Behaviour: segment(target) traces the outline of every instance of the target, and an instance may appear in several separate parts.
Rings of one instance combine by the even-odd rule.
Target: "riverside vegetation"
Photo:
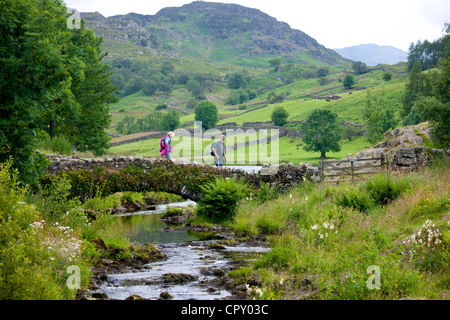
[[[179,15],[176,9],[164,10],[156,17],[159,22],[148,32],[127,27],[134,24],[110,22],[111,26],[121,26],[119,39],[114,39],[115,30],[107,30],[104,41],[85,26],[97,19],[95,14],[85,15],[86,22],[73,32],[67,29],[67,8],[58,1],[7,0],[0,25],[5,41],[1,42],[3,61],[1,72],[8,81],[0,81],[2,123],[0,133],[0,299],[77,299],[91,286],[92,268],[106,259],[125,264],[138,260],[151,261],[162,258],[153,245],[130,244],[123,236],[105,233],[113,211],[133,203],[156,203],[180,200],[164,193],[111,192],[103,194],[95,190],[81,201],[71,193],[88,180],[73,181],[62,174],[47,186],[37,181],[45,168],[45,159],[34,149],[70,154],[74,149],[94,155],[158,155],[158,150],[148,150],[152,140],[108,149],[106,131],[117,133],[125,117],[134,117],[129,132],[158,129],[164,104],[183,113],[175,122],[186,125],[195,119],[193,110],[200,100],[212,100],[218,107],[219,125],[232,121],[240,126],[248,120],[266,122],[280,105],[289,112],[285,127],[294,129],[316,109],[327,109],[338,115],[340,120],[367,124],[362,112],[371,100],[364,89],[371,87],[371,97],[377,97],[377,128],[383,128],[388,111],[407,126],[427,119],[440,135],[439,146],[448,147],[448,122],[449,26],[442,41],[446,48],[439,63],[407,68],[406,64],[373,68],[364,73],[349,71],[351,62],[320,46],[306,35],[302,38],[318,50],[306,51],[296,42],[284,43],[271,54],[272,43],[277,43],[277,34],[291,34],[291,30],[260,14],[256,15],[258,24],[247,23],[248,9],[241,18],[244,26],[265,26],[269,21],[274,28],[265,28],[268,41],[249,42],[250,32],[244,44],[236,28],[228,29],[228,19],[222,19],[217,30],[214,15],[192,14],[196,7],[209,5],[200,1],[184,8]],[[316,184],[307,182],[283,195],[264,184],[259,190],[250,189],[237,180],[211,182],[203,188],[205,196],[187,223],[207,225],[220,222],[233,230],[236,237],[265,240],[273,249],[249,267],[238,269],[228,275],[249,294],[258,299],[369,299],[429,298],[448,299],[449,283],[449,162],[443,161],[414,173],[380,175],[358,184]],[[318,155],[304,153],[301,139],[284,137],[280,139],[280,161],[318,162]],[[211,52],[207,41],[192,41],[190,26],[185,24],[175,42],[159,26],[172,26],[187,13],[185,21],[203,21],[194,32],[197,40],[208,30],[217,42]],[[370,146],[363,137],[350,136],[341,142],[342,151],[327,156],[339,158]],[[380,287],[372,290],[367,285],[372,267],[379,267]],[[80,290],[70,286],[72,265],[80,268]],[[228,199],[227,212],[210,210],[221,199]],[[355,87],[343,87],[343,78],[354,74]],[[125,22],[144,20],[139,14],[123,16]],[[142,39],[135,31],[150,37],[155,29],[162,31],[156,38]],[[151,82],[141,80],[156,75],[156,92]],[[245,55],[250,42],[255,54]],[[213,59],[212,63],[198,58],[199,54]],[[420,49],[419,45],[410,49],[411,57]],[[318,99],[338,95],[339,100]],[[200,86],[207,91],[196,92]]]
[[[259,190],[253,189],[236,179],[217,179],[202,187],[204,196],[187,222],[193,225],[211,225],[219,223],[233,229],[236,238],[265,240],[272,249],[252,264],[230,272],[227,276],[250,297],[258,299],[399,299],[403,298],[448,299],[450,272],[450,192],[450,173],[448,160],[442,160],[415,173],[382,173],[358,184],[343,183],[339,185],[307,182],[283,194],[263,184]],[[51,187],[28,190],[19,185],[16,172],[11,173],[10,162],[0,166],[1,241],[0,290],[2,299],[76,299],[77,295],[88,289],[92,278],[92,268],[106,258],[126,263],[134,260],[151,261],[162,258],[152,245],[129,244],[125,237],[104,233],[111,217],[111,209],[132,202],[156,202],[179,201],[179,197],[161,193],[117,193],[103,197],[99,194],[83,203],[69,197],[71,183],[61,175]],[[66,283],[71,274],[67,272],[68,266],[79,266],[81,273],[80,289],[71,289]],[[378,266],[380,273],[380,289],[369,289],[368,280],[371,275],[367,268]],[[210,210],[216,203],[221,210]]]

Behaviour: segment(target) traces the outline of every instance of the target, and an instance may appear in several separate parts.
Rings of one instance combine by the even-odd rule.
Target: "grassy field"
[[[271,164],[278,163],[287,163],[291,162],[297,165],[301,163],[311,163],[316,167],[320,159],[320,153],[308,152],[303,149],[303,141],[299,138],[295,138],[281,137],[280,139],[266,144],[262,144],[247,146],[233,150],[227,152],[228,165],[261,165],[265,163]],[[174,137],[172,158],[200,162],[208,164],[213,164],[213,159],[209,154],[210,147],[214,139],[205,139],[185,137]],[[111,147],[105,157],[127,156],[160,157],[159,148],[160,137]],[[327,152],[327,158],[340,160],[347,155],[353,153],[363,150],[371,146],[363,137],[357,137],[350,141],[346,140],[341,140],[341,152]],[[226,141],[226,145],[253,140],[243,135],[232,135],[227,137]],[[80,153],[80,156],[92,158],[94,154],[88,153]],[[121,138],[114,138],[118,140]]]
[[[450,177],[448,161],[412,174],[380,174],[361,183],[326,184],[305,184],[269,201],[246,200],[241,204],[233,223],[234,231],[238,236],[266,238],[273,249],[249,267],[234,271],[229,274],[237,283],[254,283],[248,289],[256,300],[398,300],[404,298],[423,300],[436,299],[449,300],[450,262],[450,223],[448,223],[450,203],[449,185]],[[367,210],[356,210],[356,203],[367,203]],[[382,201],[375,195],[383,193],[390,201]],[[352,198],[351,204],[341,200]]]
[[[404,72],[404,66],[384,66],[384,69],[389,70],[393,73],[392,81],[386,82],[382,79],[384,71],[378,68],[362,75],[355,76],[356,82],[354,90],[345,90],[342,86],[342,80],[347,72],[340,67],[333,68],[327,78],[328,82],[323,86],[318,83],[318,79],[298,79],[288,84],[282,82],[279,76],[286,77],[291,73],[299,72],[307,67],[290,66],[278,73],[256,66],[248,70],[252,77],[248,87],[254,90],[264,87],[275,86],[271,89],[259,92],[256,98],[241,106],[226,105],[226,100],[231,91],[225,82],[218,83],[212,92],[206,92],[207,98],[218,107],[220,120],[218,124],[234,122],[240,127],[245,122],[263,122],[270,121],[272,112],[278,107],[284,107],[289,114],[288,121],[303,121],[316,109],[326,109],[336,113],[339,121],[351,121],[359,124],[363,124],[362,111],[369,89],[373,96],[384,94],[386,108],[390,109],[399,121],[403,94],[408,77]],[[192,96],[184,87],[177,85],[169,96],[162,95],[146,96],[140,92],[126,97],[110,107],[112,123],[108,132],[116,133],[116,124],[127,115],[140,119],[151,113],[162,112],[154,110],[159,104],[174,105],[180,112],[180,124],[194,121],[194,110],[186,109],[186,103]],[[278,158],[280,162],[292,162],[296,164],[303,162],[317,164],[320,154],[303,151],[301,139],[280,138]],[[108,152],[107,156],[128,155],[139,155],[147,157],[159,157],[159,138],[112,147]],[[342,150],[337,153],[327,153],[328,158],[340,159],[348,154],[357,152],[370,146],[362,137],[351,141],[341,141]],[[230,153],[228,157],[236,162],[248,162],[249,154],[258,153],[256,163],[273,162],[273,158],[267,159],[258,148],[247,147]],[[201,151],[193,152],[193,147],[188,147],[182,138],[178,146],[178,140],[174,140],[174,150],[184,150],[173,155],[191,160],[202,160]],[[216,64],[203,70],[223,75],[230,71],[230,65]],[[271,94],[286,94],[283,102],[271,104],[267,101]],[[184,66],[196,71],[201,69],[201,63],[193,61],[184,61]],[[340,99],[327,101],[316,97],[325,97],[329,95],[338,95]],[[208,145],[213,141],[202,141],[202,147],[206,155]]]

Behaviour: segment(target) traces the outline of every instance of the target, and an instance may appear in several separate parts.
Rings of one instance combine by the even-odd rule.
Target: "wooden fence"
[[[320,178],[322,182],[326,180],[338,182],[349,181],[344,179],[350,177],[352,182],[356,179],[361,179],[365,175],[375,174],[386,170],[387,168],[385,155],[383,154],[378,158],[368,158],[360,159],[354,158],[346,160],[334,161],[325,161],[322,159],[319,163]],[[341,179],[343,176],[344,180]]]

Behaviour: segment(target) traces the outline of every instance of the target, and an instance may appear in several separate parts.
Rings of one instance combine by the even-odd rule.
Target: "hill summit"
[[[318,62],[330,65],[342,64],[348,61],[332,50],[326,48],[302,31],[293,29],[286,23],[280,21],[257,9],[249,8],[234,4],[228,4],[198,1],[178,7],[172,7],[164,8],[154,15],[146,15],[131,13],[106,18],[98,13],[83,13],[82,16],[86,22],[88,28],[93,29],[96,34],[117,42],[129,42],[153,53],[164,51],[176,57],[184,56],[219,61],[240,58],[283,56],[297,63],[308,64],[312,62]]]
[[[392,65],[403,61],[407,61],[407,53],[400,49],[396,48],[392,46],[381,46],[374,44],[360,44],[362,45],[348,47],[340,49],[333,49],[344,57],[356,61],[360,61],[365,63],[369,66],[375,66],[379,64],[387,64]]]

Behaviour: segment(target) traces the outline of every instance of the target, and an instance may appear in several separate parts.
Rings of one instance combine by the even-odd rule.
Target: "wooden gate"
[[[386,170],[386,160],[383,153],[379,158],[362,158],[364,159],[353,158],[345,160],[335,161],[325,161],[322,159],[319,163],[320,177],[322,181],[336,181],[334,182],[350,181],[346,178],[351,177],[351,181],[361,180],[364,175],[376,174]]]

